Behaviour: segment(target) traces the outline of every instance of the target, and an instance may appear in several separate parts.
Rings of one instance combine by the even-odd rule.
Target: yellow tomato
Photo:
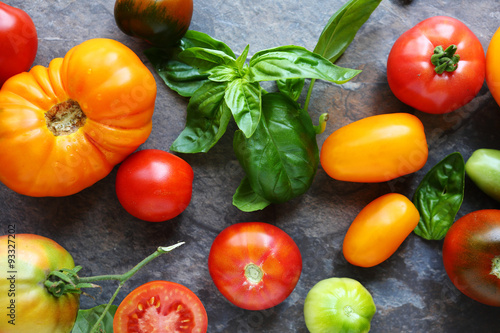
[[[420,218],[419,212],[413,203],[403,195],[396,193],[389,193],[378,198],[367,205],[356,217],[349,228],[344,239],[343,246],[343,254],[347,261],[354,265],[364,267],[371,267],[379,264],[389,258],[416,227]]]
[[[152,74],[134,52],[121,43],[108,39],[91,39],[71,49],[64,57],[52,60],[48,67],[34,66],[30,72],[21,73],[7,80],[0,91],[0,181],[18,193],[33,196],[64,196],[76,193],[105,177],[113,168],[147,139],[151,131],[156,91],[156,84]]]
[[[368,117],[357,121],[343,127],[334,132],[327,138],[322,146],[320,156],[321,165],[327,174],[337,180],[357,182],[384,182],[417,171],[425,165],[428,155],[428,149],[423,124],[416,116],[405,113],[395,113]]]
[[[486,80],[489,90],[496,101],[500,106],[500,27],[495,33],[492,38],[488,47],[486,55]]]

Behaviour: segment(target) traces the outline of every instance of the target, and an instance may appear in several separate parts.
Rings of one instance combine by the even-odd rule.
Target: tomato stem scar
[[[262,279],[264,274],[261,268],[253,263],[250,263],[245,266],[245,276],[248,281],[254,284],[255,284],[259,283]]]
[[[67,135],[71,134],[75,132],[84,125],[87,118],[77,101],[69,99],[67,101],[61,102],[55,105],[48,111],[44,114],[47,127],[54,135],[54,136]]]
[[[500,279],[500,256],[497,256],[492,259],[492,263],[491,270],[490,274],[495,276]]]

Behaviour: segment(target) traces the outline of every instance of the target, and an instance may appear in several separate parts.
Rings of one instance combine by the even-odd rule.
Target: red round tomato
[[[483,85],[485,77],[485,53],[479,40],[467,26],[458,20],[450,17],[440,16],[435,16],[421,22],[401,35],[394,44],[390,52],[387,63],[387,75],[389,85],[395,96],[403,102],[421,111],[434,114],[440,114],[450,112],[463,106],[472,100],[477,94]]]
[[[70,333],[73,327],[79,307],[79,294],[71,293],[57,297],[49,292],[45,285],[49,273],[63,269],[71,269],[75,267],[73,259],[69,252],[54,241],[42,236],[31,234],[9,234],[0,237],[0,271],[3,275],[0,281],[0,304],[2,311],[2,320],[0,320],[0,332],[4,333],[25,332],[50,333]]]
[[[184,35],[187,31],[190,25],[193,11],[193,0],[116,0],[114,10],[114,14],[117,25],[125,34],[142,39],[158,47],[169,47],[175,45]]]
[[[193,170],[189,164],[179,157],[165,151],[154,149],[146,149],[137,152],[128,157],[120,166],[117,173],[115,186],[118,199],[127,212],[140,219],[152,222],[159,222],[171,219],[179,215],[186,209],[190,202],[192,194]]]
[[[500,210],[486,209],[472,212],[460,218],[454,223],[445,236],[443,247],[443,258],[445,270],[453,283],[462,293],[479,302],[493,306],[500,306]]]
[[[34,24],[30,16],[22,10],[8,5],[0,1],[0,43],[1,47],[0,58],[0,88],[7,79],[16,74],[29,70],[35,59],[37,52],[38,45],[37,32]]]
[[[149,282],[140,286],[127,295],[118,307],[113,319],[113,329],[114,333],[147,333],[153,332],[164,333],[168,332],[191,333],[203,333],[207,332],[207,313],[201,301],[191,290],[184,286],[173,282],[157,280]]]
[[[302,268],[302,258],[298,247],[291,237],[279,228],[270,224],[257,222],[247,222],[232,225],[223,230],[215,239],[210,250],[208,261],[209,272],[217,288],[230,302],[239,307],[250,310],[263,310],[274,306],[282,302],[291,294],[299,279]]]

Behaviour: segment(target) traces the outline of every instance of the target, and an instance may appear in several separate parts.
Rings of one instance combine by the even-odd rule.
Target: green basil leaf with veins
[[[171,150],[183,153],[191,153],[206,152],[215,145],[225,132],[228,124],[231,118],[231,112],[225,103],[224,98],[227,83],[219,83],[208,81],[199,89],[194,93],[189,102],[187,109],[186,126],[170,147]]]
[[[144,51],[146,56],[153,66],[156,72],[168,87],[185,97],[191,97],[197,89],[199,89],[208,79],[209,74],[202,73],[199,69],[187,64],[183,61],[179,59],[179,54],[188,48],[199,47],[221,51],[230,57],[236,58],[233,51],[224,43],[213,38],[206,34],[197,31],[189,30],[181,40],[180,46],[170,49],[166,49],[153,47]]]
[[[100,305],[93,308],[86,310],[79,310],[74,326],[71,332],[74,333],[88,333],[99,319],[105,309],[106,305]],[[113,321],[114,315],[117,309],[117,305],[112,305],[109,309],[103,319],[100,323],[98,332],[106,332],[110,333],[113,332]]]
[[[243,132],[246,137],[252,136],[259,123],[261,116],[261,88],[258,82],[249,83],[242,79],[238,79],[229,83],[225,95],[225,101],[230,110],[239,129]]]
[[[463,201],[464,196],[465,174],[465,165],[463,157],[459,152],[455,152],[446,157],[432,168],[424,177],[418,187],[413,198],[413,202],[417,208],[420,214],[420,220],[414,231],[416,234],[428,240],[440,240],[444,238],[448,230],[453,223]]]
[[[301,78],[297,79],[277,80],[276,83],[279,90],[281,92],[287,95],[296,102],[298,100],[305,84],[305,79]]]
[[[219,66],[228,66],[237,68],[236,58],[228,55],[223,51],[197,47],[192,47],[182,51],[179,55],[179,57],[182,61],[191,66],[200,69],[201,71],[205,71],[209,70],[214,67]]]
[[[296,79],[300,78],[319,79],[340,84],[349,81],[361,72],[360,70],[345,68],[335,65],[320,55],[312,52],[302,47],[290,45],[291,46],[283,46],[257,52],[250,60],[249,66],[248,81],[252,82],[271,81],[286,79]]]
[[[310,116],[294,101],[282,93],[269,93],[262,96],[262,116],[256,131],[249,139],[240,131],[236,131],[233,141],[233,148],[240,164],[245,172],[251,187],[256,194],[266,200],[273,203],[282,203],[300,195],[308,190],[315,176],[319,162],[319,156],[316,135]]]
[[[233,196],[233,205],[242,211],[247,212],[251,212],[263,209],[271,204],[271,203],[257,194],[252,188],[250,184],[249,177],[245,176]]]
[[[368,19],[372,13],[378,6],[382,0],[351,0],[343,6],[332,16],[327,24],[324,28],[319,38],[316,46],[314,52],[321,55],[333,63],[340,57],[351,43],[361,27]]]

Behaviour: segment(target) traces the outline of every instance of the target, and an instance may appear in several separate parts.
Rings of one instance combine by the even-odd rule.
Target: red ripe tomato
[[[206,333],[208,320],[206,311],[201,301],[191,290],[184,286],[173,282],[165,281],[151,281],[135,289],[129,294],[125,298],[119,306],[114,316],[113,325],[113,333],[120,333],[181,332],[186,333]]]
[[[115,187],[118,199],[127,212],[140,219],[151,222],[159,222],[171,219],[179,215],[186,209],[190,202],[192,194],[193,170],[189,164],[179,157],[165,151],[154,149],[146,149],[137,152],[128,157],[119,167],[117,174]]]
[[[0,58],[0,88],[7,79],[16,74],[29,70],[35,59],[37,52],[38,45],[37,32],[34,24],[30,16],[22,10],[8,5],[0,1],[0,43],[1,47]]]
[[[452,282],[462,293],[479,302],[493,306],[500,306],[500,210],[486,209],[472,212],[458,219],[451,227],[445,237],[443,247],[443,260],[445,269]]]
[[[302,268],[302,258],[298,247],[291,237],[279,228],[270,224],[257,222],[247,222],[232,225],[223,230],[215,239],[210,250],[208,261],[209,272],[217,288],[230,302],[239,307],[250,310],[263,310],[274,306],[282,302],[291,294],[299,279]]]
[[[477,94],[483,85],[485,77],[485,53],[479,40],[467,26],[458,20],[450,17],[440,16],[435,16],[421,22],[400,36],[393,45],[388,58],[387,69],[388,83],[395,96],[403,102],[421,111],[434,114],[440,114],[450,112],[463,106],[472,100]],[[459,55],[459,59],[452,56],[453,49],[452,45],[457,46],[454,55]],[[441,74],[436,71],[445,70]],[[452,59],[451,63],[446,60]]]

